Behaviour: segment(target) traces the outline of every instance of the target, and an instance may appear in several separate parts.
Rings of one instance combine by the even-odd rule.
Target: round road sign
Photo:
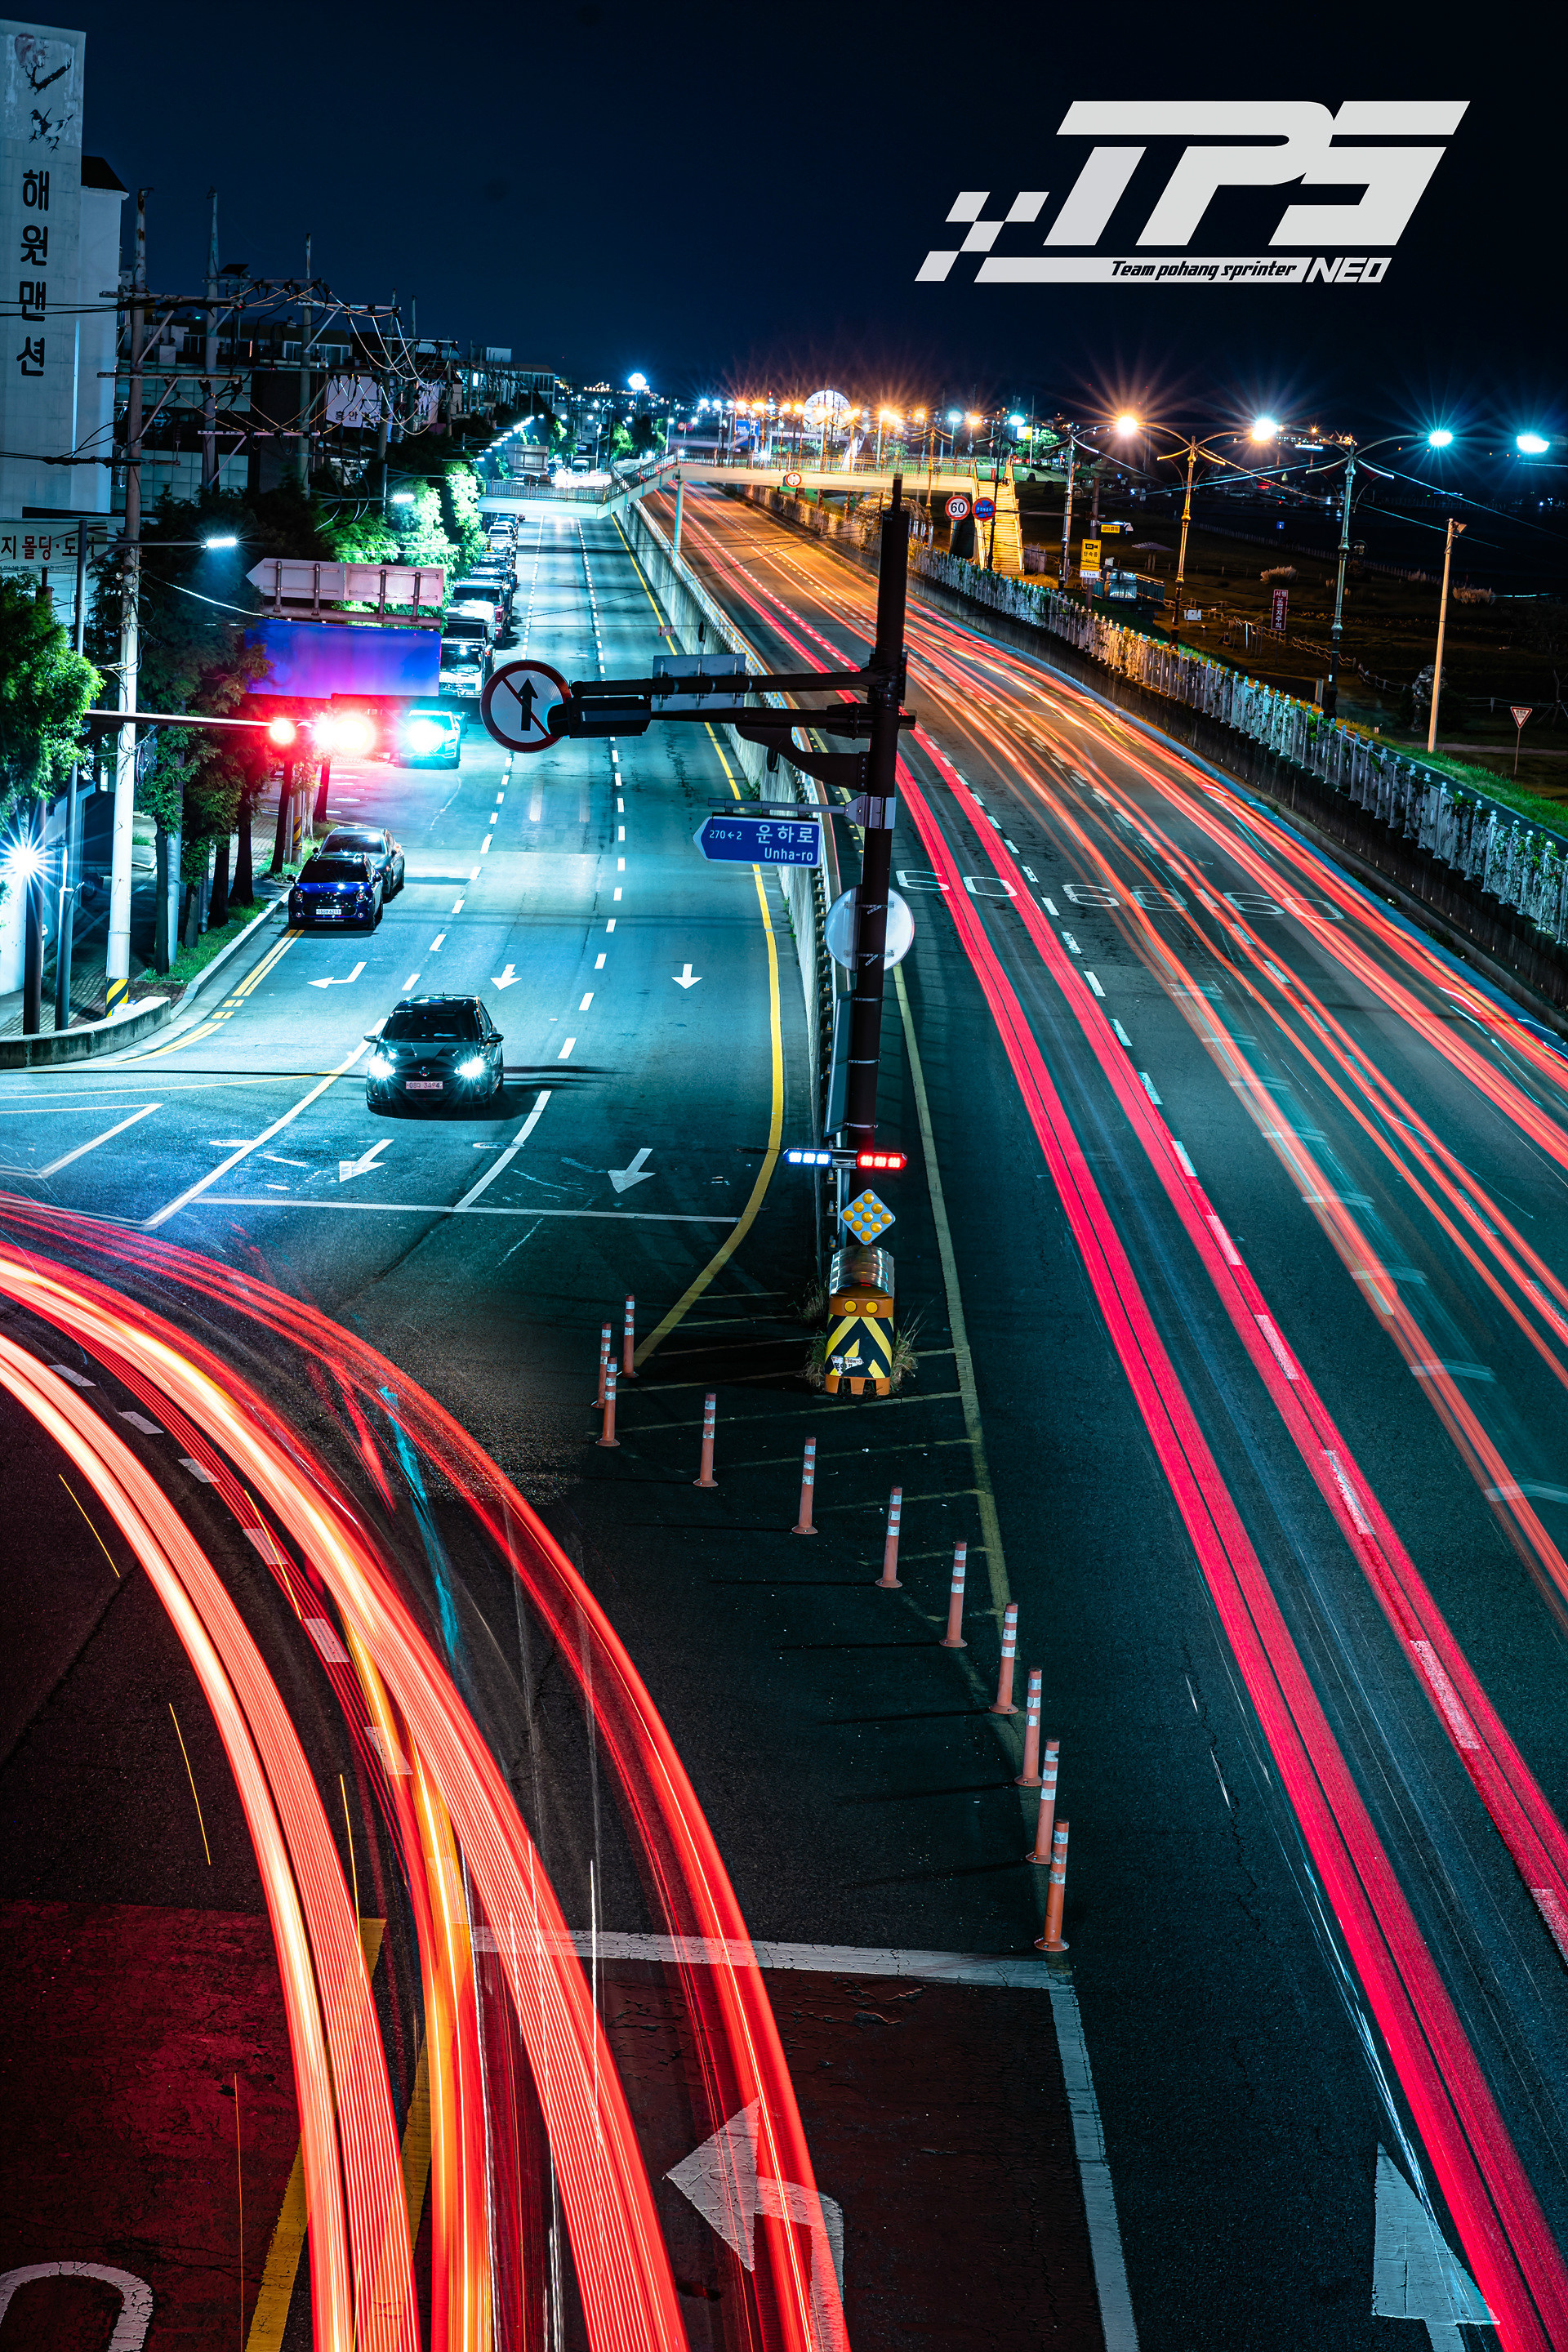
[[[783,476],[783,486],[791,489],[797,489],[803,486],[803,475],[797,471],[789,471]]]
[[[492,675],[480,698],[480,716],[492,739],[516,753],[542,751],[554,741],[548,725],[551,711],[569,698],[569,684],[555,669],[539,662],[509,662]]]
[[[828,910],[825,925],[826,943],[833,959],[847,969],[853,969],[856,904],[856,891],[853,887],[842,894]],[[904,898],[896,890],[889,889],[884,968],[900,963],[914,940],[913,917]]]
[[[946,511],[949,517],[955,521],[965,519],[970,511],[970,502],[967,497],[961,495],[955,495],[949,498],[946,503]]]
[[[995,512],[994,503],[991,499],[983,498],[975,499],[973,510],[977,520],[987,521],[993,518]]]

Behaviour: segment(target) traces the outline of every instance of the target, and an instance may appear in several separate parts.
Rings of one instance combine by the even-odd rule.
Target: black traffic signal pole
[[[864,829],[862,877],[857,890],[852,999],[847,1093],[847,1135],[850,1147],[866,1150],[875,1145],[889,895],[891,873],[892,824],[869,823]],[[890,505],[882,517],[875,644],[869,666],[870,738],[863,787],[874,810],[895,805],[899,731],[903,686],[909,512],[901,501],[901,477],[894,475]]]

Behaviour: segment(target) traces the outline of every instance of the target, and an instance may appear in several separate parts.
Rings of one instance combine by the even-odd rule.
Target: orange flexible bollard
[[[947,1630],[941,1645],[951,1648],[963,1647],[967,1644],[961,1633],[963,1601],[967,1543],[960,1542],[955,1547],[952,1569]]]
[[[1039,1749],[1043,1669],[1029,1669],[1027,1685],[1023,1770],[1017,1778],[1016,1786],[1040,1787]]]
[[[1061,1934],[1065,1900],[1066,1864],[1069,1823],[1064,1820],[1055,1825],[1050,1876],[1047,1895],[1044,1934],[1037,1941],[1036,1948],[1052,1955],[1067,1952],[1068,1948]]]
[[[897,1572],[899,1541],[901,1514],[901,1487],[895,1487],[891,1493],[889,1509],[882,1573],[878,1581],[878,1589],[902,1589]]]
[[[599,1357],[598,1386],[595,1404],[602,1409],[605,1399],[605,1380],[612,1355],[612,1332],[610,1324],[606,1323],[602,1327]]]
[[[600,1446],[617,1447],[619,1443],[615,1433],[616,1390],[616,1369],[613,1360],[607,1365],[605,1394],[603,1432],[597,1443]]]
[[[1016,1646],[1017,1602],[1010,1601],[1005,1607],[999,1677],[996,1699],[988,1711],[1005,1716],[1016,1715],[1018,1711],[1012,1699]]]
[[[629,1295],[626,1297],[623,1344],[622,1378],[634,1380],[637,1376],[634,1367],[635,1333],[635,1297]]]
[[[799,1515],[791,1533],[797,1535],[814,1535],[817,1532],[813,1523],[812,1514],[813,1510],[816,1439],[809,1436],[805,1443]]]
[[[1051,1843],[1057,1791],[1059,1742],[1053,1739],[1047,1741],[1041,1769],[1041,1793],[1035,1846],[1026,1859],[1032,1864],[1047,1867],[1051,1860]]]
[[[712,1474],[716,1414],[716,1394],[705,1396],[700,1475],[693,1484],[700,1488],[713,1488],[718,1484]]]

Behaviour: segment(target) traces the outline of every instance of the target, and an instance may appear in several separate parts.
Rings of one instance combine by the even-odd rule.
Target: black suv
[[[502,1038],[478,996],[419,996],[401,1000],[378,1033],[368,1033],[373,1050],[366,1066],[367,1107],[380,1109],[404,1105],[437,1108],[458,1101],[473,1102],[495,1098],[503,1085]]]

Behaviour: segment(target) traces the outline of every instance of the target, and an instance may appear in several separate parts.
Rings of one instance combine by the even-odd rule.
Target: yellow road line
[[[209,1038],[222,1023],[227,1020],[297,939],[302,935],[298,929],[290,929],[234,990],[221,1009],[179,1039],[130,1058],[138,1064],[156,1058],[162,1058]]]
[[[169,1709],[187,1769],[208,1866],[212,1866],[212,1858],[194,1776],[194,1772],[174,1706],[170,1701]]]
[[[901,967],[894,966],[894,979],[916,1107],[930,1199],[938,1242],[964,1423],[974,1468],[976,1495],[994,1607],[1001,1612],[1010,1598],[995,1502],[984,1447],[971,1351],[962,1304],[955,1258],[932,1131],[921,1058]]]
[[[262,2279],[246,2344],[246,2352],[279,2352],[298,2270],[309,2230],[301,2150],[298,2149],[266,2258]],[[367,1976],[373,1976],[384,1930],[384,1921],[362,1917],[359,1924]],[[408,2179],[408,2135],[413,2129],[415,2108],[412,2100],[404,2147],[404,2169],[405,2190]],[[416,2099],[426,2071],[422,2048],[416,2084]],[[426,2168],[428,2164],[427,2100],[426,2096]]]
[[[121,1579],[121,1573],[94,1523],[63,1474],[59,1474],[60,1482],[88,1524],[117,1579]]]
[[[770,917],[762,869],[754,866],[752,870],[766,940],[769,967],[772,1065],[772,1108],[768,1148],[745,1210],[712,1258],[634,1354],[634,1367],[639,1368],[713,1282],[748,1234],[769,1188],[781,1147],[784,1093],[778,945]],[[742,796],[711,726],[707,728],[735,799]]]

